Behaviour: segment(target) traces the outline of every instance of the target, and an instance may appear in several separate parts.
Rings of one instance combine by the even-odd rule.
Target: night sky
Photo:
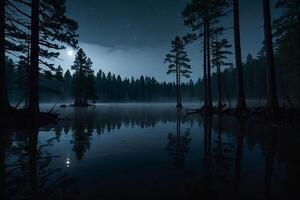
[[[67,0],[67,15],[79,22],[79,43],[81,48],[83,48],[94,63],[94,68],[96,72],[100,68],[106,73],[110,71],[123,77],[136,77],[142,75],[153,76],[159,80],[164,80],[169,81],[174,79],[173,75],[166,76],[166,70],[167,66],[163,63],[165,55],[170,48],[170,42],[176,35],[183,36],[190,30],[183,25],[183,20],[181,17],[181,12],[189,0]],[[262,7],[261,9],[262,0],[240,0],[241,34],[243,59],[245,59],[248,53],[256,55],[262,45],[263,35]],[[191,60],[193,74],[192,77],[195,81],[202,73],[202,54],[200,51],[200,42],[191,45],[187,48]],[[75,55],[70,56],[70,48],[61,54],[63,61],[59,62],[66,69],[70,68]],[[222,20],[224,25],[228,27],[232,27],[232,20],[231,15]],[[230,30],[223,35],[232,42],[232,31]]]

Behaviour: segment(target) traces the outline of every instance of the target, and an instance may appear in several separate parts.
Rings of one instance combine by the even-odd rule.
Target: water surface
[[[227,116],[210,116],[192,115],[186,117],[184,111],[176,110],[172,104],[100,104],[94,107],[84,108],[60,108],[59,112],[69,119],[47,127],[22,130],[9,130],[1,128],[0,161],[1,165],[0,170],[0,199],[48,199],[204,199],[293,199],[293,195],[298,195],[298,181],[300,177],[300,162],[299,154],[300,138],[298,134],[299,124],[295,122],[283,125],[259,123]],[[194,103],[186,107],[198,107]]]

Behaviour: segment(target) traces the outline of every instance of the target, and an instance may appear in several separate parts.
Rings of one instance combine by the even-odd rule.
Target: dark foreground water
[[[164,104],[108,104],[87,108],[64,108],[59,111],[63,116],[67,116],[69,120],[60,122],[54,126],[23,130],[8,130],[1,128],[0,135],[0,199],[102,199],[106,200],[115,199],[153,199],[268,199],[299,199],[300,161],[300,146],[299,123],[295,122],[282,126],[251,122],[226,116],[207,116],[193,115],[185,118],[185,112],[177,111],[172,105]]]

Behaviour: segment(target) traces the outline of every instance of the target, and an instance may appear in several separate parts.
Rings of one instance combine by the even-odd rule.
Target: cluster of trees
[[[73,99],[77,100],[81,97],[82,100],[93,100],[103,102],[137,101],[168,101],[173,100],[176,96],[176,88],[175,83],[160,82],[153,77],[141,76],[138,78],[124,78],[119,75],[116,75],[110,72],[104,73],[101,69],[96,73],[91,73],[93,70],[89,71],[88,76],[82,72],[81,72],[84,76],[79,77],[77,71],[80,72],[78,67],[73,74],[69,69],[64,74],[60,65],[57,71],[51,79],[42,78],[41,81],[44,87],[49,89],[41,91],[40,97],[42,102],[52,102],[65,101]],[[183,90],[182,93],[183,97],[187,100],[195,100],[199,101],[201,84],[199,79],[195,84],[191,79],[190,82],[181,84]],[[24,85],[17,82],[19,81],[14,81],[10,84],[9,93],[10,99],[15,102],[21,100],[24,93]],[[19,65],[20,63],[14,63],[12,59],[7,59],[7,76],[12,80],[18,80],[22,75],[22,69]],[[82,84],[78,82],[82,80]],[[75,64],[71,67],[74,68]],[[83,101],[82,103],[88,103]]]
[[[266,73],[261,70],[260,78],[262,74],[266,75],[256,83],[257,78],[251,74],[245,73],[245,70],[250,73],[254,72],[251,67],[245,68],[243,65],[241,55],[240,30],[239,7],[239,0],[191,0],[186,6],[182,13],[185,25],[191,28],[192,32],[181,38],[183,39],[186,45],[202,38],[203,54],[203,83],[204,103],[203,110],[211,111],[213,107],[213,84],[211,69],[214,65],[217,69],[217,83],[218,105],[217,107],[220,111],[224,106],[222,102],[222,85],[228,85],[226,77],[222,77],[221,71],[221,67],[231,66],[232,64],[227,62],[227,55],[232,54],[228,50],[231,46],[226,39],[222,37],[224,31],[229,28],[221,26],[220,20],[232,11],[233,15],[235,69],[229,68],[224,71],[223,75],[236,71],[235,83],[231,85],[231,90],[234,86],[236,90],[236,112],[242,112],[247,109],[245,88],[247,87],[249,95],[255,97],[252,85],[266,83],[265,94],[267,104],[266,109],[269,111],[277,111],[279,108],[278,93],[278,81],[287,87],[279,89],[289,91],[284,94],[287,99],[291,96],[300,100],[299,74],[300,70],[299,54],[300,42],[299,36],[300,30],[300,9],[298,0],[290,0],[292,1],[280,0],[277,1],[277,8],[282,8],[282,16],[278,19],[274,21],[275,35],[272,34],[272,21],[270,11],[270,0],[262,0],[262,6],[264,17],[264,46],[261,53],[257,59],[248,58],[246,65],[251,66],[255,63],[259,65],[254,68],[259,69],[262,62]],[[174,49],[170,52],[175,54],[175,60],[180,60],[178,52]],[[279,71],[284,75],[280,77],[276,76],[276,68]],[[275,52],[273,46],[273,39],[276,38],[276,47]],[[258,91],[262,87],[253,87]],[[177,104],[181,105],[180,97]],[[170,63],[176,66],[176,62]],[[177,69],[177,77],[180,74]],[[228,98],[232,95],[228,94]],[[176,37],[177,40],[181,40]]]
[[[92,89],[88,99],[103,102],[138,101],[143,101],[147,102],[154,101],[171,101],[176,100],[177,88],[175,82],[168,83],[166,82],[160,82],[153,77],[142,76],[138,78],[125,78],[110,72],[105,74],[101,69],[96,73],[90,74],[89,80],[91,84],[87,86]],[[62,67],[59,66],[52,79],[47,79],[42,76],[40,80],[46,90],[42,90],[40,94],[40,100],[44,102],[52,102],[65,101],[75,99],[76,95],[76,88],[78,92],[78,86],[75,80],[75,72],[73,73],[69,70],[63,72]],[[262,51],[255,57],[248,55],[246,62],[243,64],[245,84],[245,95],[247,99],[252,99],[261,100],[266,98],[266,80],[265,59]],[[9,94],[11,101],[19,102],[25,94],[26,86],[17,80],[22,79],[24,72],[23,63],[21,59],[17,64],[11,59],[6,58],[6,62],[7,76],[9,80]],[[221,84],[222,94],[222,105],[229,101],[230,106],[230,100],[236,98],[236,68],[231,66],[221,71],[220,75],[222,78]],[[195,82],[191,79],[187,82],[181,82],[181,95],[184,100],[200,101],[204,100],[204,79],[199,79]],[[284,77],[279,75],[283,73],[279,70],[277,73],[278,93],[279,98],[285,99],[287,93]],[[212,99],[219,102],[218,82],[219,76],[215,71],[211,76]]]
[[[76,31],[78,27],[77,22],[66,17],[65,0],[59,0],[55,1],[49,0],[33,0],[29,1],[17,0],[2,0],[0,3],[0,72],[0,112],[5,114],[16,110],[11,107],[8,97],[8,93],[7,89],[9,81],[6,76],[7,72],[6,65],[6,54],[14,58],[14,60],[19,60],[23,68],[22,79],[20,80],[24,86],[25,90],[24,98],[26,98],[26,109],[32,116],[36,116],[39,112],[39,94],[41,89],[47,89],[42,86],[41,77],[48,79],[54,76],[55,72],[58,70],[50,61],[59,57],[59,51],[65,48],[64,44],[77,48],[77,36]]]

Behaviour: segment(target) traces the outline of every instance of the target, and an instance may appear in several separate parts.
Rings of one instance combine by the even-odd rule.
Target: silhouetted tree
[[[194,41],[202,37],[203,37],[203,49],[202,47],[203,55],[203,77],[204,85],[203,83],[204,89],[204,103],[203,108],[208,107],[208,98],[207,77],[207,34],[208,32],[206,24],[207,18],[206,13],[207,11],[205,3],[200,1],[195,0],[188,3],[182,13],[182,15],[184,19],[184,24],[192,29],[193,33],[197,31],[199,33],[189,34],[184,38],[186,43],[189,43]],[[202,32],[201,31],[201,27],[203,27]]]
[[[244,86],[243,70],[242,65],[241,49],[240,38],[240,29],[239,10],[239,0],[232,0],[233,5],[233,9],[234,29],[234,39],[235,57],[235,61],[237,76],[237,102],[236,106],[237,112],[241,112],[246,110],[247,108],[245,97]]]
[[[265,40],[264,42],[266,54],[267,80],[267,110],[272,111],[277,111],[279,107],[277,93],[276,79],[275,72],[274,58],[273,49],[273,40],[271,22],[270,5],[270,1],[268,0],[263,0],[263,4],[264,22],[264,30]]]
[[[17,24],[22,24],[20,19],[17,19],[17,15],[12,7],[11,8],[12,3],[10,1],[6,1],[2,0],[0,4],[0,44],[0,102],[0,113],[7,113],[8,111],[12,111],[9,101],[8,96],[7,71],[5,67],[6,58],[5,53],[7,53],[17,58],[17,54],[14,53],[18,52],[21,55],[24,50],[24,39],[26,38],[26,34],[24,32],[21,27],[17,27]]]
[[[20,58],[16,67],[16,88],[17,90],[20,94],[21,99],[20,99],[22,102],[24,98],[25,100],[25,107],[27,106],[28,100],[28,71],[29,65],[28,60],[27,60],[23,57],[24,58]]]
[[[172,46],[171,44],[172,49],[169,54],[166,55],[165,63],[169,63],[167,74],[175,73],[176,75],[177,96],[177,107],[182,107],[181,98],[181,88],[180,90],[181,82],[181,76],[185,77],[186,78],[190,78],[191,68],[189,64],[190,60],[187,55],[187,53],[185,50],[184,44],[183,40],[179,37],[177,36],[172,42]]]
[[[71,93],[72,89],[72,76],[69,70],[67,70],[64,75],[63,90],[64,91],[63,94],[64,99],[69,98],[71,97],[72,91]]]
[[[279,72],[281,76],[277,77],[279,78],[282,77],[284,81],[277,85],[281,88],[284,84],[284,97],[288,99],[291,97],[296,100],[299,105],[300,103],[300,56],[299,58],[300,50],[300,4],[299,0],[277,0],[276,7],[281,10],[281,14],[279,18],[274,21],[274,36],[276,40],[275,56],[276,66],[279,66],[281,71]]]
[[[212,101],[211,78],[211,51],[210,47],[212,32],[212,25],[218,23],[218,18],[219,18],[225,15],[225,9],[228,5],[227,1],[223,0],[218,1],[210,0],[191,0],[187,5],[185,9],[182,14],[185,20],[185,25],[191,27],[193,31],[199,31],[202,26],[203,33],[195,33],[189,35],[188,39],[193,41],[203,36],[203,46],[204,54],[203,52],[204,59],[203,63],[204,71],[204,75],[203,79],[205,83],[204,88],[205,99],[203,109],[210,111],[212,108]]]
[[[77,36],[75,33],[78,27],[77,22],[70,19],[65,16],[66,9],[65,8],[65,0],[54,1],[48,0],[32,0],[31,4],[21,1],[25,5],[31,7],[31,42],[29,78],[29,97],[28,108],[31,114],[35,114],[39,112],[39,92],[40,88],[39,85],[41,64],[45,67],[47,67],[42,70],[46,76],[50,76],[56,68],[45,60],[52,58],[56,58],[59,56],[59,52],[52,52],[58,50],[65,49],[65,46],[61,45],[64,43],[76,47],[78,42],[76,38]],[[28,17],[24,12],[22,14]]]
[[[181,132],[181,125],[182,121],[181,119],[182,111],[179,107],[177,110],[176,125],[176,135],[171,133],[168,134],[168,142],[167,149],[169,154],[174,160],[174,165],[178,168],[183,168],[185,167],[185,163],[186,155],[188,154],[189,150],[189,145],[192,139],[188,136],[190,135],[189,131],[182,135]]]
[[[30,64],[31,64],[29,72],[29,99],[28,108],[30,113],[35,114],[39,112],[39,44],[40,16],[39,18],[40,11],[39,13],[40,7],[40,1],[38,0],[32,0],[31,13],[31,47]]]
[[[6,67],[5,60],[5,15],[5,2],[4,0],[0,2],[0,112],[4,114],[8,112],[10,107],[9,100],[8,101],[7,83],[6,72],[5,65]]]
[[[218,103],[217,107],[220,111],[223,107],[222,98],[222,82],[221,71],[221,67],[226,66],[232,66],[232,63],[229,63],[227,62],[228,56],[232,54],[228,49],[232,47],[231,46],[228,41],[229,40],[224,39],[220,40],[218,38],[218,33],[217,33],[215,38],[212,42],[212,53],[213,57],[212,61],[212,65],[217,68],[217,77],[218,97]]]
[[[79,49],[75,57],[75,60],[73,66],[71,66],[71,69],[75,71],[74,75],[73,76],[73,84],[75,100],[74,105],[77,106],[87,106],[88,102],[87,102],[90,97],[95,94],[95,81],[93,77],[92,62],[86,55],[83,49]]]

